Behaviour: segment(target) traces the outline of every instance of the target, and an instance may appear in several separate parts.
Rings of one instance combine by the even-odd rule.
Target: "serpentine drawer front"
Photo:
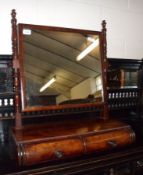
[[[40,125],[34,125],[25,127],[20,131],[14,131],[14,137],[17,147],[17,154],[19,165],[29,165],[38,164],[44,162],[52,161],[60,159],[66,159],[72,157],[81,156],[90,153],[94,153],[116,148],[117,147],[122,147],[131,144],[135,139],[135,135],[131,127],[128,125],[118,121],[105,121],[107,122],[101,121],[90,121],[86,121],[78,122],[74,123],[73,121],[69,121],[65,123],[59,122]]]

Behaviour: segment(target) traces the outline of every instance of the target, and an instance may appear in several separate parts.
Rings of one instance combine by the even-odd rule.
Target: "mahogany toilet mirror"
[[[45,26],[26,24],[17,24],[15,10],[12,10],[12,34],[13,56],[13,62],[15,86],[14,85],[15,93],[16,120],[15,128],[12,132],[16,147],[16,157],[20,166],[26,166],[40,164],[44,162],[57,161],[75,158],[104,151],[131,144],[135,139],[135,135],[130,126],[119,121],[115,120],[108,120],[108,112],[106,82],[107,63],[106,54],[106,22],[102,21],[102,31],[96,31],[73,29],[58,27]],[[32,116],[32,124],[28,124],[22,125],[22,117],[27,114]],[[50,115],[58,117],[58,121],[45,121]],[[38,115],[38,123],[37,125],[34,120]],[[60,113],[66,118],[63,121]],[[96,110],[100,111],[97,118]],[[44,123],[39,123],[40,118]],[[43,117],[39,116],[44,115]]]
[[[107,66],[106,51],[106,21],[102,22],[102,31],[95,31],[74,29],[59,27],[44,26],[27,24],[17,24],[16,15],[15,10],[12,10],[12,40],[13,62],[15,85],[15,94],[16,116],[16,129],[21,129],[22,125],[22,121],[21,112],[29,112],[28,113],[44,111],[49,113],[69,111],[76,112],[84,110],[92,110],[101,106],[103,107],[103,117],[104,119],[108,118],[107,106],[106,73]],[[51,80],[52,84],[48,85]],[[43,87],[44,84],[47,87]]]

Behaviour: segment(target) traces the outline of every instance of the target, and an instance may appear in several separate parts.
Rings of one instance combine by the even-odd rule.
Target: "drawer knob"
[[[137,167],[143,167],[143,160],[138,160],[137,163]]]
[[[63,153],[60,151],[56,151],[54,152],[56,157],[58,158],[62,158],[63,157]]]
[[[117,146],[117,142],[113,140],[111,140],[107,142],[109,146],[111,146],[113,148]]]

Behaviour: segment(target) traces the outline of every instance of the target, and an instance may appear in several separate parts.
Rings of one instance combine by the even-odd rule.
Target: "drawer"
[[[46,142],[44,141],[40,143],[32,143],[22,144],[18,146],[19,164],[24,165],[30,165],[45,162],[52,160],[60,159],[64,159],[64,158],[76,156],[81,155],[84,153],[84,146],[81,140],[77,138],[78,139],[69,139],[53,141],[48,141]]]
[[[89,153],[93,153],[105,151],[111,149],[128,145],[132,143],[135,139],[135,134],[130,126],[117,121],[98,121],[96,122],[90,121],[90,123],[80,124],[79,123],[74,125],[72,123],[69,125],[59,125],[59,127],[54,127],[55,129],[49,132],[47,125],[43,126],[37,127],[37,134],[33,132],[33,127],[32,129],[28,128],[24,129],[19,133],[18,131],[16,136],[17,154],[18,160],[19,165],[24,165],[22,166],[29,165],[40,164],[44,162],[52,161],[60,159],[68,159],[66,158],[81,156]]]
[[[95,152],[102,151],[115,148],[115,147],[119,147],[127,145],[133,142],[134,138],[134,133],[129,127],[128,129],[116,130],[108,132],[105,132],[101,134],[97,134],[89,136],[85,138],[86,142],[86,151],[89,152]]]

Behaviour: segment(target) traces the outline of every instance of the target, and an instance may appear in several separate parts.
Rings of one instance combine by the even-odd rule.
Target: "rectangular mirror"
[[[1,62],[0,60],[0,94],[7,93],[11,93],[13,92],[13,88],[12,73],[12,68],[9,66],[11,65],[10,61],[6,61],[2,60]]]
[[[22,111],[30,111],[33,109],[41,109],[41,107],[48,108],[60,106],[60,107],[70,105],[76,106],[82,104],[89,104],[93,105],[99,103],[103,103],[103,94],[102,71],[102,53],[103,48],[101,45],[101,32],[82,30],[63,28],[51,27],[34,25],[22,24],[18,24],[19,38],[19,55],[21,80],[22,100]]]
[[[109,68],[107,76],[108,81],[107,85],[108,89],[121,89],[134,88],[138,88],[138,72],[140,68],[141,62],[141,60],[127,59],[117,59],[111,58],[109,59],[108,60],[109,64]]]

